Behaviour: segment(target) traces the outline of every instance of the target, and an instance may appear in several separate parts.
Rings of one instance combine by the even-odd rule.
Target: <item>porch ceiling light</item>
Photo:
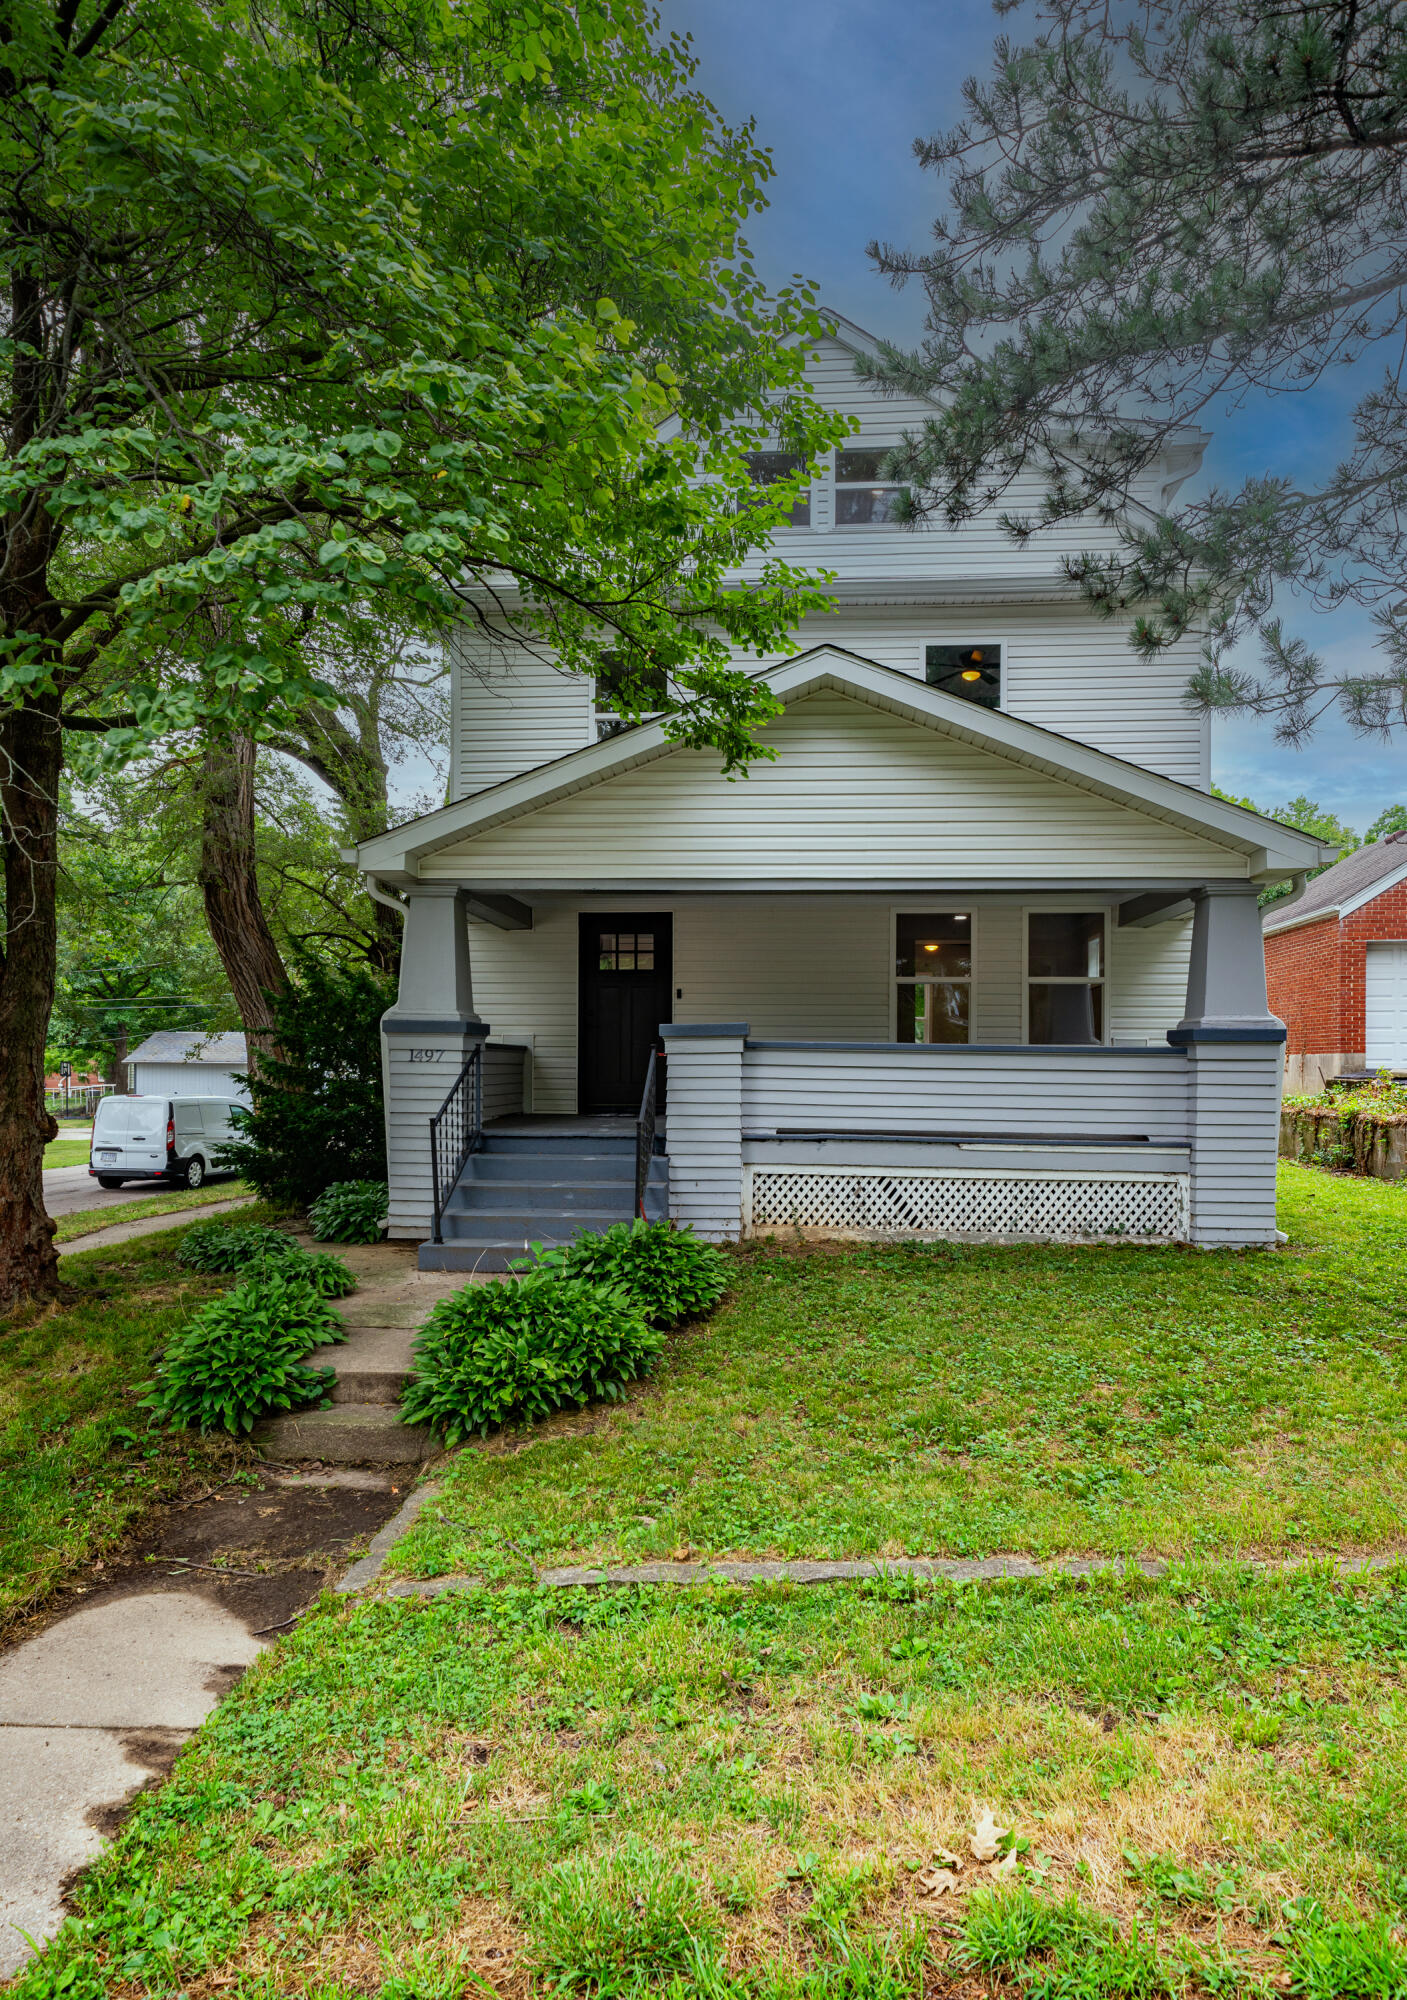
[[[962,672],[961,678],[967,682],[973,682],[978,681],[982,678],[980,670],[970,669]]]

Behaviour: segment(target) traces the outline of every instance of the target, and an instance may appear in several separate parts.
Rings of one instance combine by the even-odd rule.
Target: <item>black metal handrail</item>
[[[449,1198],[471,1154],[483,1148],[483,1042],[476,1042],[439,1111],[430,1118],[430,1148],[433,1196],[433,1242],[442,1243],[442,1217]]]
[[[660,1050],[651,1051],[640,1108],[636,1123],[635,1215],[641,1218],[645,1217],[644,1200],[655,1143],[657,1112],[657,1089],[658,1063],[664,1059]]]

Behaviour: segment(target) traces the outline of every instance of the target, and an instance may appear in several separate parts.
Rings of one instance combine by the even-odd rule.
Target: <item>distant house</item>
[[[247,1069],[246,1036],[235,1031],[203,1036],[198,1030],[155,1031],[128,1054],[127,1061],[131,1090],[138,1095],[224,1096],[248,1103],[247,1086],[235,1080]]]
[[[1263,913],[1269,1006],[1287,1023],[1287,1090],[1316,1091],[1327,1078],[1386,1069],[1407,1073],[1407,831],[1398,831],[1349,855],[1307,883],[1294,899],[1272,903]]]

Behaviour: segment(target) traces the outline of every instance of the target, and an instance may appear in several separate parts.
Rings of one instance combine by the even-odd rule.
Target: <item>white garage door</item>
[[[1407,943],[1370,943],[1367,947],[1366,989],[1366,1054],[1368,1067],[1407,1067]]]

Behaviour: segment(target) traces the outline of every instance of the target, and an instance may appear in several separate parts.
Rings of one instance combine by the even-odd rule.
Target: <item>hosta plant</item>
[[[338,1298],[346,1296],[356,1289],[357,1280],[346,1264],[339,1258],[328,1253],[299,1251],[296,1257],[281,1259],[277,1268],[287,1273],[290,1278],[308,1286],[324,1298]]]
[[[263,1225],[237,1225],[217,1220],[192,1225],[185,1233],[177,1252],[177,1261],[187,1269],[205,1273],[226,1274],[242,1270],[247,1266],[287,1258],[295,1259],[303,1255],[297,1242],[286,1231]]]
[[[617,1399],[631,1380],[649,1371],[663,1343],[623,1289],[604,1287],[542,1268],[493,1285],[471,1285],[437,1303],[414,1345],[414,1373],[401,1398],[405,1421],[429,1424],[452,1445],[513,1420],[530,1420],[599,1398]]]
[[[345,1181],[329,1185],[307,1210],[311,1232],[317,1240],[353,1243],[373,1243],[379,1241],[386,1225],[389,1199],[387,1183],[374,1181]]]
[[[670,1327],[711,1310],[722,1299],[731,1273],[727,1259],[715,1246],[702,1242],[688,1229],[678,1229],[668,1222],[618,1223],[598,1234],[582,1234],[558,1253],[563,1274],[626,1289],[643,1316],[656,1326]]]
[[[334,1377],[333,1370],[309,1367],[303,1359],[312,1347],[342,1338],[344,1330],[328,1302],[294,1274],[275,1267],[251,1276],[197,1312],[161,1355],[154,1379],[144,1386],[143,1403],[169,1424],[204,1431],[222,1430],[236,1436],[249,1431],[261,1416],[326,1401]]]

